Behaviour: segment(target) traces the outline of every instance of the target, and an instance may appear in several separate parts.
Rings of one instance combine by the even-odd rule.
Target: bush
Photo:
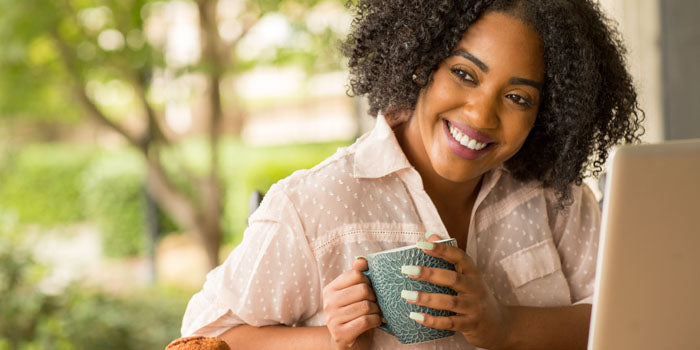
[[[125,296],[113,296],[100,291],[85,291],[74,287],[57,296],[49,296],[36,292],[31,299],[21,298],[21,302],[14,304],[12,315],[3,313],[2,325],[11,327],[0,328],[0,345],[0,349],[73,349],[138,350],[163,349],[171,341],[179,337],[182,314],[189,296],[183,293],[165,292],[156,288],[135,292]],[[43,307],[36,307],[39,301]],[[1,309],[7,309],[6,304]]]
[[[39,292],[37,286],[45,271],[42,267],[34,263],[33,259],[16,228],[16,218],[9,215],[0,208],[0,301],[0,349],[8,348],[11,344],[15,345],[25,340],[33,339],[37,332],[38,325],[42,316],[53,309],[54,300],[49,296]]]
[[[17,213],[20,222],[47,225],[53,225],[59,223],[79,221],[85,219],[83,203],[80,199],[81,187],[81,174],[88,166],[95,156],[94,151],[86,150],[72,147],[49,145],[32,145],[24,147],[20,152],[4,156],[2,165],[0,169],[0,202],[4,207]]]
[[[104,250],[108,256],[115,257],[138,255],[144,251],[144,202],[143,182],[145,174],[144,162],[141,155],[130,149],[107,152],[86,148],[81,149],[60,145],[32,145],[10,155],[6,153],[0,157],[0,203],[17,213],[21,223],[36,223],[50,225],[86,220],[97,223],[102,235]],[[339,142],[268,147],[248,147],[236,141],[226,140],[222,143],[221,177],[227,190],[222,221],[225,242],[234,244],[238,243],[247,224],[249,197],[254,190],[267,191],[271,185],[298,169],[310,168],[333,153],[348,142]],[[189,142],[184,145],[178,155],[164,154],[166,161],[173,157],[183,157],[196,174],[206,170],[206,145],[201,142]],[[158,216],[162,234],[178,230],[177,226],[161,212]],[[168,169],[177,185],[192,192],[182,175],[175,169]]]
[[[182,293],[172,293],[155,288],[140,291],[123,296],[113,296],[97,291],[83,291],[75,289],[63,295],[61,308],[57,310],[48,321],[41,325],[37,340],[45,344],[70,344],[72,349],[102,349],[106,350],[145,349],[163,349],[171,341],[178,338],[182,314],[188,298]]]
[[[85,220],[95,221],[100,228],[105,251],[108,256],[117,257],[141,254],[144,249],[143,187],[144,165],[140,155],[128,149],[107,153],[92,149],[81,149],[61,144],[53,145],[37,144],[26,147],[19,152],[2,154],[0,168],[0,202],[9,210],[17,214],[20,223],[48,226]],[[177,227],[160,211],[159,222],[163,232],[175,231]]]
[[[81,198],[85,204],[87,216],[96,222],[100,230],[102,237],[103,250],[107,256],[116,257],[137,255],[143,251],[144,242],[143,185],[145,173],[143,161],[135,152],[123,152],[105,155],[95,160],[84,172],[81,177],[83,181],[82,194]]]
[[[44,349],[102,349],[139,350],[163,349],[171,340],[178,338],[182,314],[190,293],[159,288],[141,290],[122,296],[113,296],[100,291],[91,291],[72,286],[59,295],[49,295],[41,292],[40,281],[47,269],[35,263],[18,234],[7,231],[0,216],[0,301],[0,350],[19,349],[23,350]]]

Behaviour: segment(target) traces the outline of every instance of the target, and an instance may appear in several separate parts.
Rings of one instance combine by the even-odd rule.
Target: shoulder
[[[578,184],[572,184],[569,185],[570,200],[562,204],[553,188],[543,188],[543,192],[549,212],[560,215],[569,215],[573,212],[577,212],[584,208],[590,209],[594,207],[599,210],[598,201],[595,195],[591,189],[586,183]]]
[[[540,180],[522,181],[513,176],[511,172],[501,166],[491,171],[485,179],[482,189],[487,191],[483,204],[484,211],[495,220],[517,211],[520,215],[528,216],[533,219],[540,216],[552,230],[560,227],[573,216],[580,216],[584,214],[593,219],[600,216],[597,199],[589,187],[585,184],[578,185],[573,183],[569,185],[570,201],[561,204],[554,188],[543,186]]]
[[[324,191],[354,182],[353,171],[355,143],[351,146],[339,148],[335,153],[310,169],[304,169],[298,170],[286,178],[281,180],[270,188],[270,192],[277,191],[283,191],[292,199],[298,196],[299,193],[312,193],[320,191]]]
[[[312,168],[298,170],[289,176],[277,182],[267,191],[259,211],[263,211],[272,206],[264,206],[266,202],[274,201],[279,203],[273,206],[283,206],[297,213],[302,221],[308,221],[330,211],[342,212],[341,208],[348,209],[342,205],[350,206],[361,198],[362,193],[371,180],[354,177],[354,160],[357,146],[361,139],[352,145],[339,148],[335,153]]]
[[[561,203],[554,188],[545,186],[541,181],[534,180],[526,181],[520,180],[513,176],[511,172],[504,168],[497,168],[492,172],[500,172],[497,183],[492,190],[497,197],[511,201],[523,201],[533,197],[541,197],[543,200],[539,202],[553,215],[571,212],[571,210],[575,210],[583,204],[587,206],[597,206],[597,199],[595,195],[588,185],[584,183],[580,184],[570,183],[568,189],[570,196],[568,201]]]
[[[570,184],[571,197],[570,201],[561,205],[553,189],[544,189],[548,216],[550,226],[555,242],[559,242],[562,237],[568,234],[573,234],[577,235],[581,232],[598,232],[600,226],[601,214],[599,204],[594,194],[587,184],[584,183],[579,185],[575,184]]]

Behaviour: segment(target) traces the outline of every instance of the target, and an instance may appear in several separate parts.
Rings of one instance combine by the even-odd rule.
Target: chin
[[[467,182],[476,178],[480,177],[483,173],[476,172],[472,171],[458,171],[452,167],[452,169],[448,168],[449,169],[435,169],[438,175],[444,179],[456,183],[462,183]]]

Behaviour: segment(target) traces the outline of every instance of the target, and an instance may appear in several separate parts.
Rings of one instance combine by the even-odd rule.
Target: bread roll
[[[218,338],[211,338],[199,336],[194,336],[190,337],[180,338],[171,342],[164,350],[230,350],[229,346],[225,342]]]

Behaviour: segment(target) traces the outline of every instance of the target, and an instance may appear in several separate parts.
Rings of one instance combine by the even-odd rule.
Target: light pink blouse
[[[197,335],[216,336],[238,324],[258,325],[315,326],[324,325],[322,289],[341,273],[350,269],[355,256],[412,244],[423,239],[424,232],[433,231],[447,237],[447,232],[434,205],[424,190],[420,176],[407,160],[389,125],[379,116],[375,128],[352,145],[341,150],[312,169],[298,171],[273,186],[266,195],[260,207],[250,218],[243,240],[222,265],[209,272],[202,290],[193,296],[186,310],[181,331],[183,336]],[[467,245],[467,253],[476,263],[497,298],[505,304],[533,306],[560,306],[583,302],[590,303],[593,288],[600,218],[600,210],[590,189],[585,186],[572,187],[574,203],[557,213],[554,193],[535,182],[525,183],[515,180],[504,167],[486,173],[472,213]],[[435,341],[413,345],[402,345],[392,336],[380,330],[374,330],[374,349],[474,349],[461,334]]]

